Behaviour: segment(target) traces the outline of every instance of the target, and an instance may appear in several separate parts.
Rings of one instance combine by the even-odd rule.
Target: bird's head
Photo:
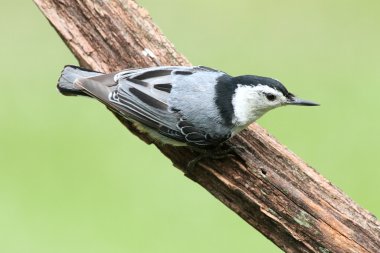
[[[235,92],[232,99],[235,117],[235,124],[240,126],[250,124],[268,111],[277,107],[288,105],[317,106],[318,104],[313,102],[301,99],[289,92],[281,82],[271,78],[249,75],[245,75],[232,78],[233,82],[236,86]]]

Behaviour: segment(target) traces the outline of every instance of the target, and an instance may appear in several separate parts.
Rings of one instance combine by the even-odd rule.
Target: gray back
[[[200,71],[190,75],[174,75],[172,82],[172,88],[168,103],[170,107],[175,109],[180,110],[185,119],[191,122],[199,128],[212,135],[224,135],[229,133],[230,129],[226,127],[222,124],[223,120],[217,108],[215,101],[215,87],[217,78],[226,74],[222,72]]]

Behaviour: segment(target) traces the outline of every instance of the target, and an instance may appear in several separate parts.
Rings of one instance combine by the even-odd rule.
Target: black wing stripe
[[[141,119],[143,124],[147,125],[147,126],[156,128],[160,125],[159,124],[156,120],[153,120],[152,116],[144,112],[137,107],[134,106],[134,105],[127,103],[123,102],[125,101],[120,100],[120,103],[117,104],[119,105],[117,109],[122,113],[124,114],[128,114],[125,116],[134,116],[131,118],[136,119]]]
[[[168,106],[164,103],[146,94],[135,88],[131,87],[130,89],[129,87],[129,91],[143,102],[155,108],[162,110],[167,110],[168,108]]]
[[[160,120],[160,119],[154,115],[145,110],[144,110],[130,102],[130,101],[125,99],[121,96],[120,95],[119,102],[127,112],[131,112],[139,114],[154,122],[158,127]]]
[[[123,109],[122,111],[126,111],[127,115],[129,113],[133,113],[139,115],[141,115],[155,124],[156,128],[160,125],[164,126],[172,130],[175,125],[175,123],[165,119],[165,112],[150,110],[152,109],[141,107],[144,105],[139,105],[139,102],[133,101],[138,99],[127,93],[114,91],[115,95],[111,94],[110,99],[115,103],[119,104]],[[151,125],[150,123],[149,126]]]
[[[191,75],[195,72],[182,70],[179,70],[172,72],[176,75]]]
[[[155,89],[163,91],[169,93],[171,92],[172,86],[170,83],[167,83],[163,84],[158,84],[154,85],[154,87]]]
[[[169,75],[171,74],[172,70],[168,69],[159,69],[157,70],[153,70],[145,72],[140,75],[137,75],[133,77],[135,79],[142,80],[157,77]]]

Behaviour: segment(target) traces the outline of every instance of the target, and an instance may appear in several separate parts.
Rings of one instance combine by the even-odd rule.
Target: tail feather
[[[103,74],[103,73],[90,70],[82,68],[77,66],[68,65],[64,67],[64,68],[58,81],[57,87],[60,93],[64,95],[70,96],[74,96],[79,95],[88,96],[87,94],[83,92],[83,89],[75,84],[77,79],[82,78],[88,78],[98,76]]]

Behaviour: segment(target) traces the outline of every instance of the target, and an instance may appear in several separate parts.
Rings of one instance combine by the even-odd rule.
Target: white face
[[[251,86],[245,85],[238,85],[232,100],[232,105],[233,103],[235,118],[233,123],[237,126],[245,126],[251,123],[256,120],[268,111],[272,109],[287,104],[287,98],[279,91],[268,86],[264,85]]]

